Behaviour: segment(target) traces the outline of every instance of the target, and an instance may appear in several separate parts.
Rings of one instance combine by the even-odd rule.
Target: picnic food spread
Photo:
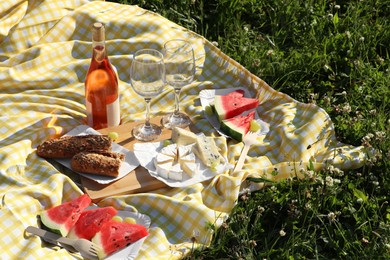
[[[309,167],[319,171],[330,165],[343,169],[361,167],[366,158],[363,147],[356,147],[338,142],[331,119],[322,109],[313,104],[303,104],[276,90],[226,55],[206,39],[154,13],[135,6],[99,1],[56,1],[42,0],[31,6],[26,0],[3,2],[0,23],[2,29],[0,35],[0,96],[3,119],[0,131],[0,156],[1,198],[0,229],[4,246],[0,253],[1,258],[12,259],[27,257],[31,259],[57,258],[66,259],[80,258],[80,254],[43,243],[39,237],[24,233],[27,226],[39,226],[38,215],[45,226],[66,236],[91,201],[85,193],[93,191],[99,195],[93,202],[98,208],[113,207],[124,220],[131,213],[139,222],[149,218],[149,225],[143,224],[134,231],[134,226],[124,228],[124,222],[107,221],[91,239],[103,248],[103,257],[127,252],[123,258],[136,254],[137,259],[179,259],[196,247],[208,246],[212,238],[210,222],[218,229],[235,206],[242,185],[248,177],[261,178],[277,181],[293,176],[304,178],[300,171]],[[131,129],[145,118],[145,105],[141,98],[132,91],[129,81],[129,68],[132,63],[131,56],[137,50],[146,48],[159,49],[170,39],[185,39],[190,42],[194,51],[196,66],[195,80],[182,89],[181,110],[191,117],[192,123],[185,131],[178,129],[164,129],[159,139],[154,142],[137,142],[131,136]],[[116,69],[120,99],[121,125],[100,129],[97,134],[73,137],[67,134],[87,122],[84,81],[91,63],[89,51],[92,47],[90,28],[96,22],[105,24],[107,33],[105,44],[112,64]],[[90,179],[95,185],[89,190],[83,175],[59,164],[57,158],[69,161],[80,153],[102,150],[111,152],[114,145],[128,150],[120,169],[129,161],[135,167],[119,177],[105,176],[103,183]],[[199,167],[190,177],[184,167],[193,168],[192,162],[183,167],[182,181],[165,180],[156,185],[140,182],[138,192],[122,189],[131,175],[134,182],[141,180],[156,180],[154,160],[168,138],[172,144],[192,148],[180,160],[192,152]],[[251,147],[242,170],[233,172],[230,167],[236,164],[244,144],[238,140],[248,129],[248,120],[240,117],[248,115],[252,109],[255,113],[255,119],[259,122],[257,144]],[[161,117],[172,111],[175,101],[173,88],[167,88],[153,98],[151,118],[157,124]],[[227,117],[236,118],[246,126],[229,125],[238,135],[230,131],[221,134],[220,123]],[[217,101],[220,120],[211,109],[216,122],[209,118],[203,103],[212,103]],[[244,108],[228,100],[249,101]],[[104,135],[116,131],[115,143]],[[252,119],[249,123],[249,129],[257,129]],[[139,234],[126,239],[124,234]],[[197,244],[192,241],[193,233],[197,236]],[[116,252],[111,251],[118,246],[124,248]],[[96,75],[104,81],[105,75]],[[104,194],[109,187],[110,196]]]

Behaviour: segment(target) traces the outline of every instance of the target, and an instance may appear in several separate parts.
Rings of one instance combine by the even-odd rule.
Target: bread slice
[[[71,168],[75,171],[82,173],[102,175],[106,176],[117,177],[119,173],[121,165],[125,158],[125,154],[121,153],[109,151],[90,151],[86,152],[81,152],[73,156],[71,160]]]
[[[106,135],[82,135],[78,136],[66,136],[59,138],[48,140],[44,142],[37,147],[37,153],[40,157],[57,159],[62,158],[70,158],[79,152],[97,150],[101,150],[110,151],[112,146],[112,140]]]

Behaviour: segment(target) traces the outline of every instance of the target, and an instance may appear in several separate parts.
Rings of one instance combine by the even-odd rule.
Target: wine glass
[[[191,122],[190,118],[184,113],[180,112],[180,94],[182,87],[190,83],[194,80],[195,70],[195,66],[194,51],[189,41],[178,39],[168,41],[164,45],[164,61],[166,72],[165,79],[167,84],[171,85],[174,89],[175,97],[175,107],[173,113],[166,114],[162,119],[162,125],[170,130],[175,127],[186,128]]]
[[[132,87],[136,93],[144,98],[146,103],[146,117],[145,122],[136,126],[132,129],[132,134],[137,140],[144,141],[151,141],[157,139],[162,132],[162,128],[156,124],[150,123],[150,103],[151,99],[163,91],[165,84],[164,80],[165,74],[165,67],[162,53],[156,50],[150,49],[143,49],[138,51],[134,54],[130,70],[130,79]]]

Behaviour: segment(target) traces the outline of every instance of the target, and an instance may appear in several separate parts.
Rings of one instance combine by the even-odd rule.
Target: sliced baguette
[[[71,160],[71,168],[76,171],[81,173],[103,175],[105,176],[118,177],[121,165],[125,158],[125,154],[121,153],[109,151],[90,151],[86,152],[81,152],[73,156]]]

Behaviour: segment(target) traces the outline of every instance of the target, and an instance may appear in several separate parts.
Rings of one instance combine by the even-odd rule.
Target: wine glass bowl
[[[175,98],[175,108],[173,112],[166,115],[162,118],[162,125],[170,130],[175,127],[179,127],[183,128],[188,126],[191,122],[190,118],[184,113],[180,111],[180,94],[182,87],[183,87],[189,84],[194,80],[195,72],[195,61],[193,48],[189,42],[181,39],[169,40],[164,45],[164,52],[165,76],[165,82],[174,88]]]
[[[145,99],[146,105],[146,115],[145,122],[136,126],[132,129],[132,134],[137,140],[144,141],[151,141],[157,139],[162,132],[162,128],[156,124],[150,123],[150,103],[151,99],[163,91],[165,84],[164,80],[165,78],[165,67],[162,53],[156,50],[150,49],[143,49],[136,52],[133,57],[132,63],[130,67],[130,80],[132,88],[137,94]]]

